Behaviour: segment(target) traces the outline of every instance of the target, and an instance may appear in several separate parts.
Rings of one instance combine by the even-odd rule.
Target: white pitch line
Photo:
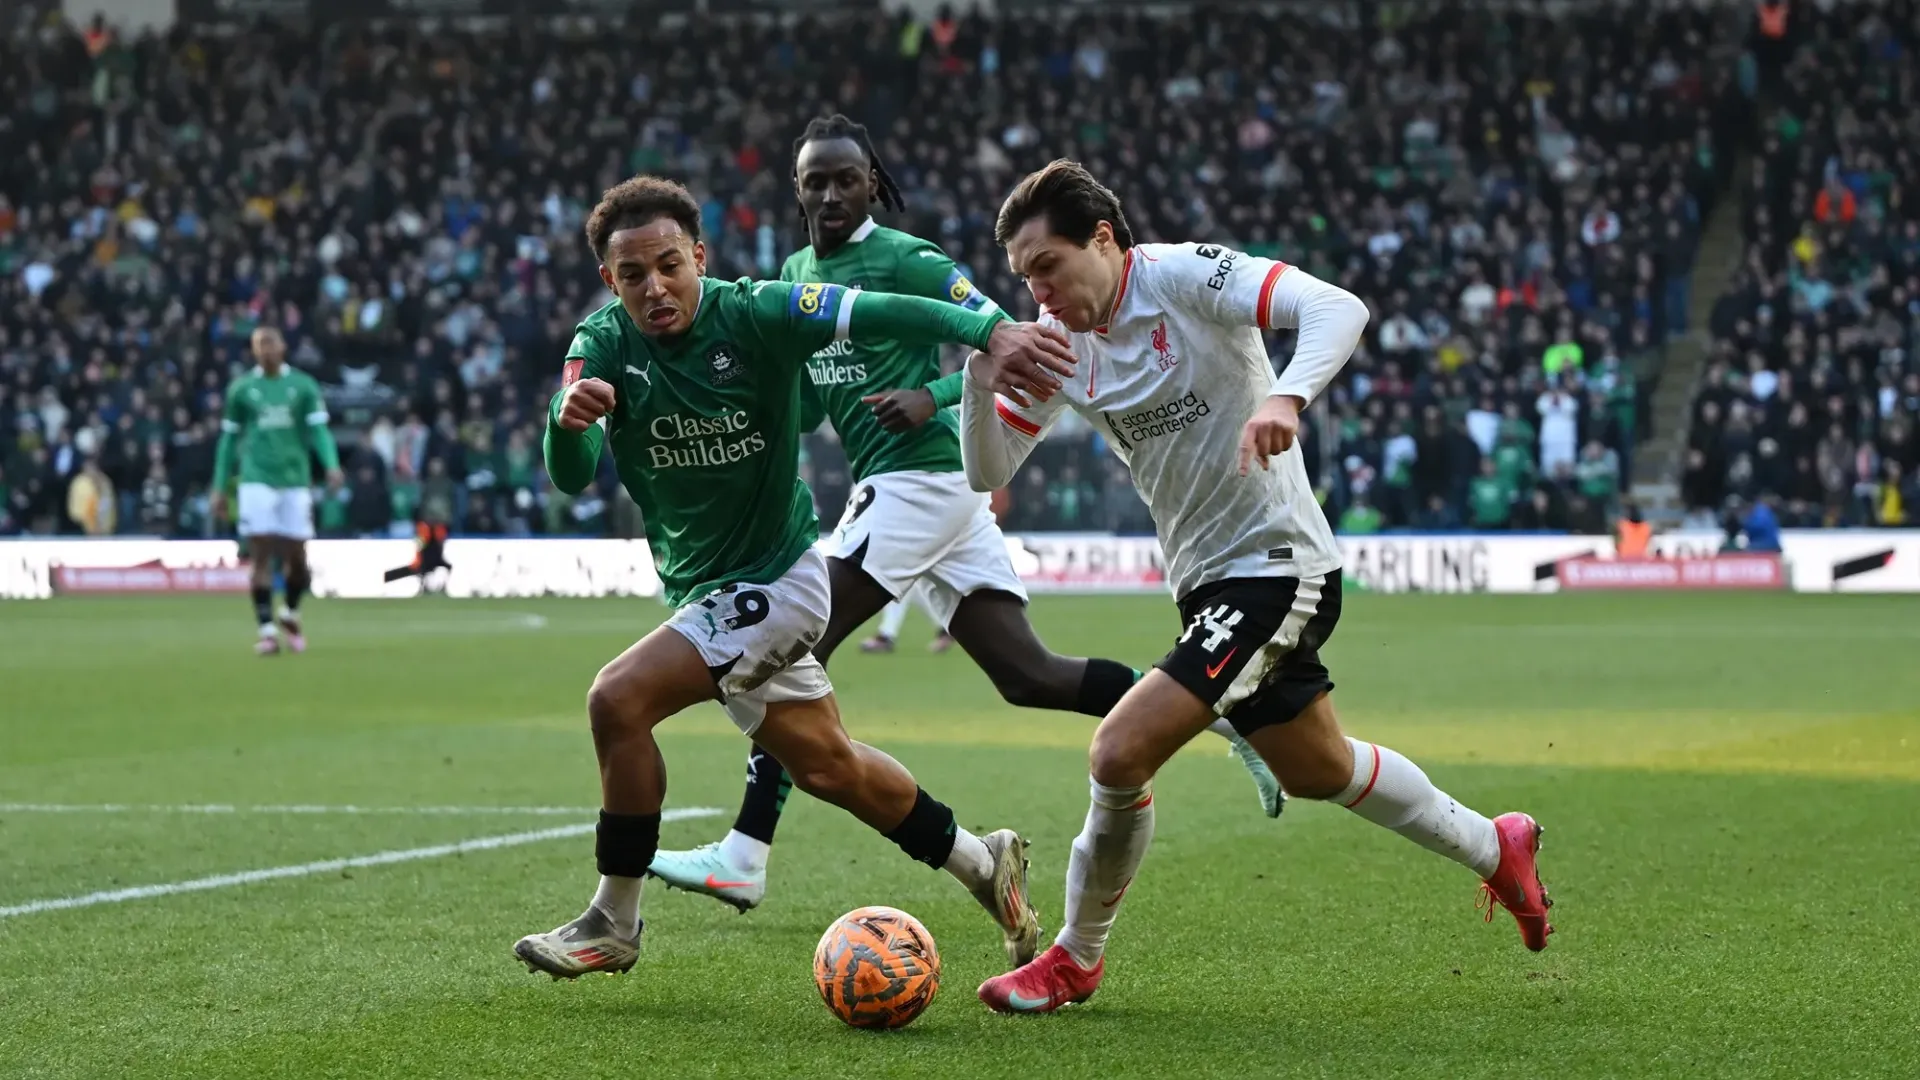
[[[423,815],[438,816],[505,815],[572,816],[595,813],[597,808],[549,806],[384,806],[294,804],[262,805],[206,804],[88,804],[0,803],[0,814],[13,813],[135,813],[223,815],[227,814],[358,815]]]
[[[0,908],[0,919],[45,912],[216,889],[273,880],[335,872],[346,869],[393,864],[509,847],[586,834],[597,828],[592,822],[482,838],[452,843],[206,877],[193,880],[90,893],[82,895],[34,901]],[[716,808],[678,808],[662,811],[662,821],[719,816],[723,812]]]

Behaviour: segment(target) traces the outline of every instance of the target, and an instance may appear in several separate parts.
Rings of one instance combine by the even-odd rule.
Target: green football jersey
[[[216,460],[213,490],[224,491],[231,467],[229,447],[237,443],[240,482],[287,488],[306,487],[311,481],[310,452],[320,455],[324,468],[337,468],[337,454],[326,426],[329,417],[318,383],[310,376],[286,366],[273,378],[257,367],[231,384],[227,390],[222,424],[223,440]]]
[[[768,583],[781,577],[819,537],[811,493],[799,477],[799,395],[806,358],[847,332],[847,289],[832,285],[702,279],[702,298],[689,331],[672,339],[648,338],[615,300],[583,320],[569,349],[565,382],[598,378],[616,387],[616,407],[605,420],[617,475],[643,512],[645,530],[669,604],[678,607],[701,594],[733,583]]]
[[[855,482],[880,474],[903,471],[955,472],[963,469],[954,409],[940,408],[929,422],[910,432],[895,434],[882,429],[861,397],[893,390],[923,387],[940,376],[938,347],[914,347],[891,341],[858,343],[842,339],[820,349],[807,364],[811,393],[840,436]],[[822,259],[810,245],[791,255],[782,267],[781,280],[797,282],[830,282],[854,289],[903,294],[948,301],[975,312],[988,313],[998,310],[993,301],[981,294],[937,245],[898,230],[881,227],[869,219],[846,244]]]

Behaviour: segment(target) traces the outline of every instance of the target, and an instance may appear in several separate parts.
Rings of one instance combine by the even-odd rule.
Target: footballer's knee
[[[1123,726],[1104,722],[1096,732],[1089,751],[1089,772],[1095,782],[1105,787],[1124,788],[1143,786],[1153,778],[1157,763],[1153,761],[1145,742]]]
[[[596,741],[618,740],[643,730],[648,730],[661,718],[645,679],[634,667],[617,660],[604,666],[595,678],[587,694],[587,706],[590,724]]]

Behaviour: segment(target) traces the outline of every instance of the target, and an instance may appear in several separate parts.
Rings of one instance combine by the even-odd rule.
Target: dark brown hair
[[[700,205],[685,187],[673,181],[649,175],[637,175],[606,190],[586,221],[585,232],[596,258],[604,263],[607,246],[613,234],[624,229],[641,227],[663,217],[677,222],[692,241],[700,240]]]
[[[1029,220],[1044,216],[1050,231],[1084,248],[1090,242],[1100,221],[1109,222],[1119,249],[1129,249],[1135,243],[1116,194],[1093,178],[1080,163],[1058,158],[1041,169],[1023,178],[1002,205],[996,222],[995,239],[1003,247]]]

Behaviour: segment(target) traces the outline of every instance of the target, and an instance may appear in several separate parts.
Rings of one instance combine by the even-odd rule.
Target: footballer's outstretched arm
[[[988,349],[997,325],[1009,319],[1000,311],[976,312],[950,304],[908,295],[871,292],[853,292],[844,301],[851,308],[847,337],[856,342],[866,339],[893,340],[909,346],[923,347],[951,343],[965,344],[976,349]]]
[[[1365,303],[1350,292],[1296,267],[1284,269],[1276,279],[1262,316],[1267,319],[1263,328],[1296,327],[1295,351],[1286,369],[1275,377],[1269,396],[1292,396],[1309,405],[1327,388],[1358,346],[1370,316]]]
[[[1064,336],[1031,323],[1016,323],[999,311],[978,312],[956,305],[908,295],[860,291],[825,283],[752,282],[749,313],[756,331],[774,348],[774,355],[793,357],[796,365],[824,346],[841,340],[891,342],[922,347],[955,342],[992,353],[1023,372],[1048,367],[1071,371],[1072,355]]]
[[[1262,329],[1297,328],[1295,352],[1285,372],[1275,378],[1270,394],[1298,397],[1303,407],[1317,398],[1333,380],[1358,345],[1370,316],[1360,298],[1295,266],[1215,246],[1186,244],[1178,246],[1168,259],[1174,272],[1159,279],[1169,282],[1178,300],[1219,325]]]
[[[902,255],[896,267],[896,286],[901,293],[933,299],[986,315],[1001,313],[999,306],[976,287],[944,251],[930,242]],[[964,373],[957,371],[928,382],[922,387],[930,396],[936,410],[960,404]]]
[[[748,314],[757,333],[774,348],[773,354],[801,363],[819,349],[839,341],[896,341],[907,346],[931,346],[952,342],[987,349],[1004,314],[977,312],[951,304],[913,296],[859,291],[831,283],[794,283],[765,281],[751,284]]]
[[[962,379],[960,430],[963,466],[971,488],[985,493],[1006,486],[1064,407],[1064,394],[1018,406],[995,393],[984,373],[984,357],[975,352],[958,374]]]

